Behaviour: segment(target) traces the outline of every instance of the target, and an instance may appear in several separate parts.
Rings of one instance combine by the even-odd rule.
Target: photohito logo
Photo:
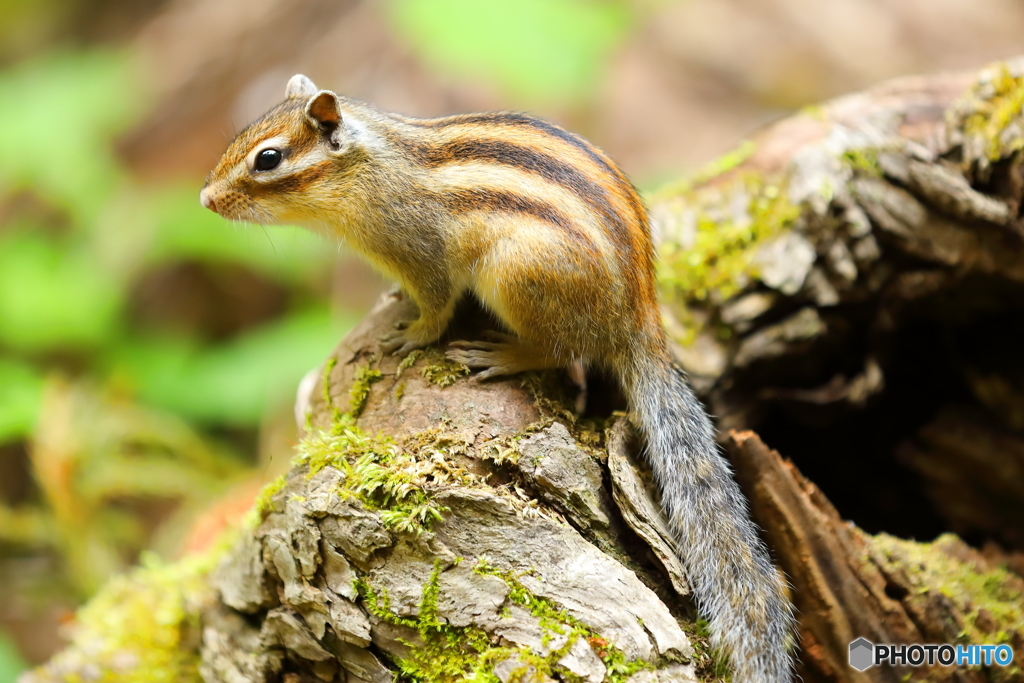
[[[862,637],[850,643],[849,648],[849,662],[852,667],[859,671],[863,671],[873,665],[873,655],[874,645],[869,641]]]
[[[864,671],[872,666],[886,664],[904,666],[938,665],[948,666],[989,665],[1008,666],[1013,660],[1013,649],[1008,645],[948,645],[925,644],[891,645],[875,644],[862,637],[849,643],[849,665],[859,671]]]

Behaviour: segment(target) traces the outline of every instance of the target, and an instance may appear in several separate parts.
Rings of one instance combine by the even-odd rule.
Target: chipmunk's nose
[[[209,188],[204,188],[200,193],[200,203],[206,208],[216,213],[217,213],[217,206],[209,191]]]

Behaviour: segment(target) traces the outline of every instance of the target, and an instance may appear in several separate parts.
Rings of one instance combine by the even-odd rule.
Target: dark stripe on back
[[[611,213],[606,191],[573,166],[542,152],[527,146],[505,141],[465,137],[449,141],[436,147],[407,139],[396,140],[406,151],[422,165],[433,167],[469,160],[475,160],[496,163],[522,169],[540,176],[571,191],[603,213]]]
[[[611,238],[620,248],[619,254],[626,269],[638,263],[648,270],[654,261],[647,224],[647,214],[635,190],[625,176],[586,140],[549,122],[516,112],[494,112],[488,113],[459,115],[437,119],[419,119],[401,118],[403,122],[420,127],[439,129],[462,125],[479,125],[483,134],[488,126],[528,127],[566,143],[585,152],[590,159],[617,181],[622,195],[633,215],[626,217],[614,210],[606,191],[570,165],[556,160],[541,152],[530,150],[535,157],[532,161],[508,161],[491,155],[478,157],[499,163],[508,163],[539,174],[551,181],[568,187],[583,198],[606,220]],[[443,156],[443,152],[434,152],[421,143],[411,142],[417,150],[407,150],[415,157],[430,159],[435,156]],[[555,164],[563,165],[592,187],[577,186],[567,175],[560,175],[555,169]],[[466,144],[460,140],[442,144],[438,148],[457,143]],[[511,158],[517,159],[519,155],[512,153]]]
[[[435,167],[460,161],[475,160],[501,164],[528,171],[567,189],[586,203],[603,218],[610,229],[612,238],[620,247],[631,251],[633,246],[629,224],[612,205],[604,187],[590,179],[576,168],[545,153],[524,145],[498,140],[464,137],[451,140],[435,146],[407,138],[394,137],[393,141],[404,149],[411,157],[424,166]],[[635,211],[636,198],[627,191],[629,206]],[[643,216],[639,214],[636,219],[640,221]]]
[[[570,234],[578,241],[585,243],[590,250],[595,248],[588,237],[572,221],[550,204],[533,200],[516,193],[500,190],[480,188],[454,190],[437,194],[436,197],[447,210],[453,213],[466,213],[474,211],[488,211],[523,214],[551,224]]]
[[[618,177],[619,173],[608,162],[591,144],[584,139],[560,127],[543,120],[525,114],[514,112],[494,112],[490,113],[460,115],[437,119],[405,119],[406,122],[429,128],[444,128],[456,125],[472,124],[504,125],[514,127],[529,127],[561,140],[583,151],[596,163],[609,173]]]

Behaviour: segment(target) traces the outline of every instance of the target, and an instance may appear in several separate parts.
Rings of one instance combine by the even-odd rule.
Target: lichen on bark
[[[41,668],[24,676],[23,683],[35,683],[93,681],[97,683],[125,683],[144,680],[156,683],[200,683],[200,658],[198,646],[202,629],[201,610],[216,598],[208,580],[208,574],[227,546],[222,543],[209,553],[168,564],[150,555],[139,568],[110,580],[77,614],[69,647]]]

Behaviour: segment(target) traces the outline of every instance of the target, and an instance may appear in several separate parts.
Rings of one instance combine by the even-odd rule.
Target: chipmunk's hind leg
[[[445,331],[454,313],[457,297],[451,297],[434,301],[420,297],[413,296],[420,310],[420,316],[415,320],[399,322],[394,330],[384,334],[380,340],[381,351],[385,354],[404,355],[416,349],[422,348],[436,342]]]
[[[539,346],[512,335],[490,332],[485,335],[488,339],[479,341],[455,341],[450,344],[446,356],[450,360],[464,364],[471,368],[484,370],[475,376],[475,381],[482,381],[495,377],[514,374],[530,370],[537,370],[561,367],[565,365],[546,350]]]

